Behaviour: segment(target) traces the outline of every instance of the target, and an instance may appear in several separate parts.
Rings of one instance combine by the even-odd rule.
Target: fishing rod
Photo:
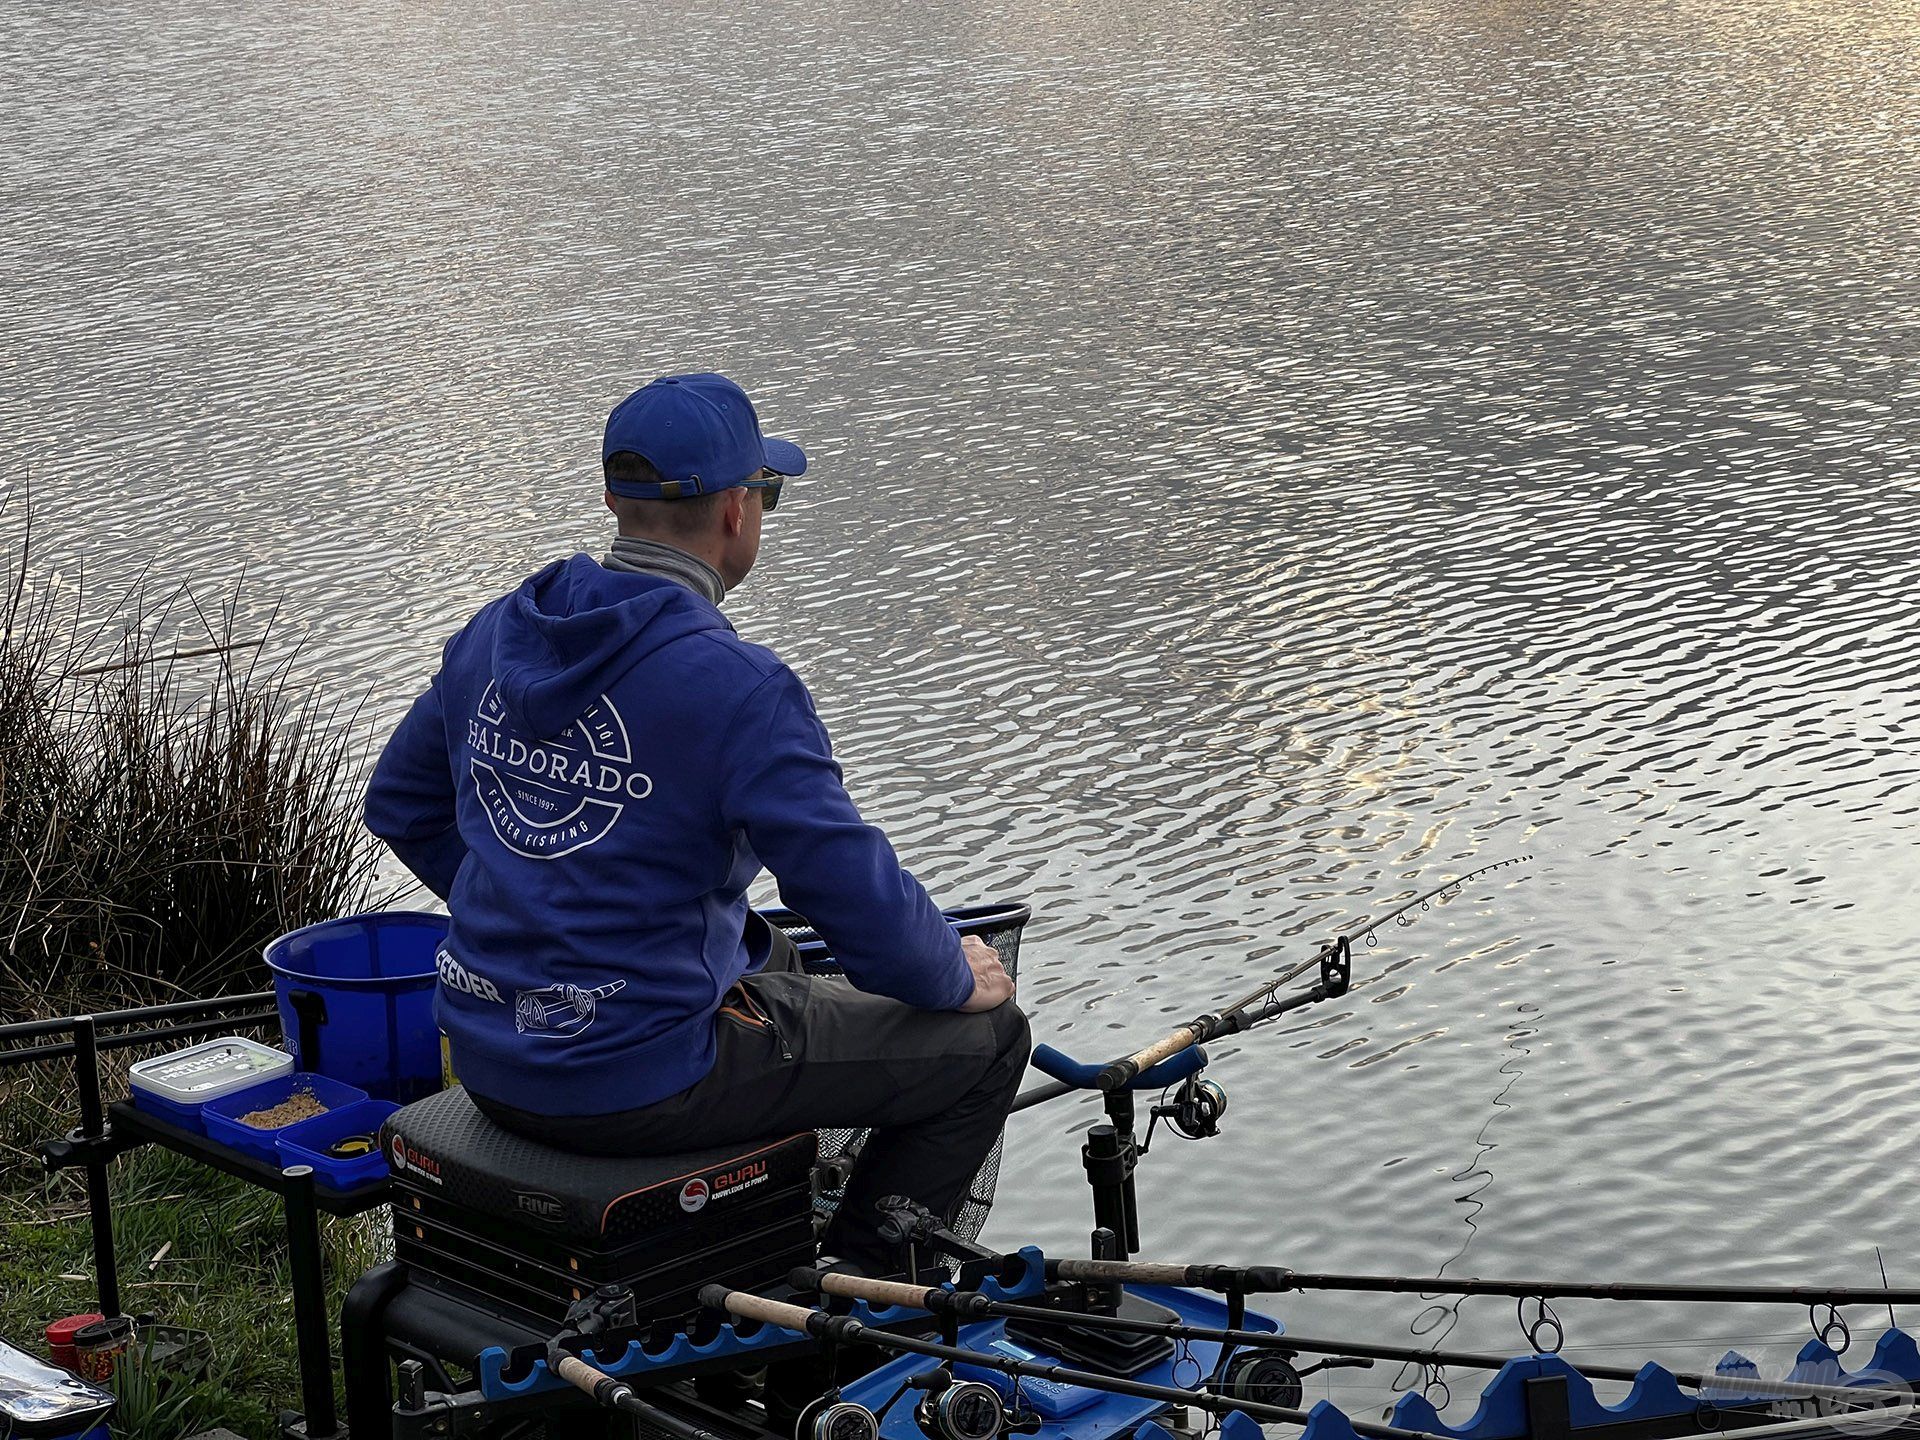
[[[642,1399],[633,1388],[618,1378],[608,1375],[574,1355],[562,1354],[548,1361],[550,1370],[560,1378],[585,1393],[602,1407],[637,1418],[679,1440],[723,1440],[719,1435]]]
[[[1367,1275],[1303,1272],[1275,1266],[1241,1267],[1082,1259],[1048,1260],[1048,1278],[1099,1282],[1164,1284],[1246,1294],[1322,1290],[1418,1293],[1428,1295],[1487,1295],[1523,1299],[1591,1299],[1652,1302],[1791,1303],[1814,1306],[1920,1303],[1920,1288],[1879,1288],[1631,1283],[1598,1283]]]
[[[1097,1076],[1098,1088],[1108,1092],[1124,1088],[1145,1070],[1193,1046],[1223,1036],[1237,1034],[1289,1012],[1345,994],[1351,983],[1351,942],[1368,937],[1381,926],[1416,909],[1447,898],[1461,886],[1479,876],[1531,859],[1521,855],[1483,866],[1414,897],[1373,920],[1326,943],[1314,956],[1293,966],[1221,1009],[1197,1016],[1146,1047],[1105,1066]],[[1320,980],[1307,990],[1285,998],[1276,998],[1278,990],[1318,966]]]
[[[719,1435],[643,1399],[631,1385],[608,1374],[563,1347],[567,1341],[596,1342],[612,1331],[636,1323],[638,1316],[631,1288],[621,1284],[608,1284],[577,1301],[568,1310],[565,1329],[547,1341],[545,1360],[551,1373],[582,1392],[600,1406],[641,1420],[678,1440],[723,1440]]]
[[[1240,1350],[1348,1356],[1360,1359],[1498,1371],[1515,1357],[1425,1348],[1383,1345],[1278,1332],[1204,1326],[1061,1309],[997,1300],[981,1292],[931,1288],[803,1268],[794,1270],[788,1279],[796,1288],[881,1305],[897,1305],[963,1320],[997,1318],[1033,1325],[1049,1325],[1212,1342]],[[1669,1371],[1678,1383],[1696,1390],[1765,1398],[1820,1398],[1869,1405],[1878,1397],[1911,1397],[1909,1387],[1843,1386],[1720,1374],[1716,1372]],[[1569,1362],[1570,1368],[1591,1379],[1632,1382],[1640,1375],[1635,1368]]]
[[[1238,1411],[1255,1419],[1305,1426],[1310,1417],[1305,1411],[1253,1400],[1239,1400],[1204,1392],[1087,1371],[917,1338],[871,1327],[850,1316],[833,1314],[711,1284],[702,1288],[698,1298],[704,1307],[827,1341],[865,1344],[995,1371],[1022,1378],[1045,1380],[1200,1409],[1221,1416]],[[1353,1419],[1353,1431],[1374,1440],[1443,1440],[1429,1433]]]

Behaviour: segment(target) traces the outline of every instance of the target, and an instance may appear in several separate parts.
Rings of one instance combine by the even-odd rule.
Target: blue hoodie
[[[581,1117],[642,1106],[684,1090],[712,1068],[714,1016],[731,984],[766,961],[771,937],[744,898],[764,862],[778,877],[782,901],[809,917],[857,987],[927,1009],[957,1009],[973,991],[955,934],[881,834],[858,816],[804,684],[768,650],[742,641],[716,607],[673,580],[610,571],[585,554],[554,564],[482,611],[446,645],[441,670],[398,727],[375,768],[366,803],[366,823],[430,889],[449,902],[452,929],[440,955],[437,1015],[461,1080],[477,1093],[535,1113]]]

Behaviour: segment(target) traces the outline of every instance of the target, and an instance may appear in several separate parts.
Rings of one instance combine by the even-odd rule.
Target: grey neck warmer
[[[620,572],[652,575],[680,583],[718,607],[725,594],[724,582],[718,571],[701,559],[665,543],[633,536],[620,535],[615,538],[610,552],[601,562],[606,568]]]

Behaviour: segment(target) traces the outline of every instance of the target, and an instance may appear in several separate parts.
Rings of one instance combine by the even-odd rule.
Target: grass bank
[[[151,1382],[130,1375],[114,1385],[121,1401],[114,1432],[134,1440],[173,1440],[221,1425],[250,1440],[273,1440],[279,1410],[300,1408],[297,1363],[290,1315],[291,1283],[279,1210],[274,1198],[168,1152],[148,1148],[122,1156],[114,1165],[115,1232],[126,1308],[209,1333],[215,1356],[206,1379]],[[47,1320],[94,1308],[91,1244],[83,1183],[73,1174],[46,1177],[29,1155],[31,1145],[74,1124],[70,1096],[50,1077],[12,1086],[1,1103],[6,1164],[0,1168],[0,1336],[34,1349]],[[375,1216],[322,1224],[333,1314],[347,1285],[381,1257],[389,1241]]]
[[[208,607],[186,589],[128,592],[103,623],[82,623],[77,587],[47,577],[25,512],[0,500],[0,520],[15,532],[0,563],[0,1022],[267,988],[261,946],[293,927],[374,908],[376,845],[360,825],[358,783],[368,757],[351,736],[352,707],[300,683],[296,651],[240,629],[238,596]],[[141,1440],[175,1440],[215,1425],[270,1440],[277,1410],[299,1405],[289,1278],[279,1211],[273,1198],[159,1150],[140,1149],[114,1162],[112,1191],[125,1306],[211,1335],[216,1359],[204,1380],[155,1382],[134,1372],[123,1379],[116,1433]],[[80,1178],[44,1175],[34,1147],[77,1123],[68,1061],[0,1072],[0,1338],[36,1351],[48,1320],[94,1308],[89,1224]],[[380,1225],[366,1217],[324,1224],[330,1278],[338,1291],[379,1257]],[[141,1051],[110,1056],[108,1099],[124,1094],[124,1069]]]

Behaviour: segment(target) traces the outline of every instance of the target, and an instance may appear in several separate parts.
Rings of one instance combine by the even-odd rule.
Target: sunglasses
[[[764,478],[743,482],[745,488],[758,489],[763,490],[763,510],[768,513],[775,510],[779,501],[785,476],[769,475]]]

